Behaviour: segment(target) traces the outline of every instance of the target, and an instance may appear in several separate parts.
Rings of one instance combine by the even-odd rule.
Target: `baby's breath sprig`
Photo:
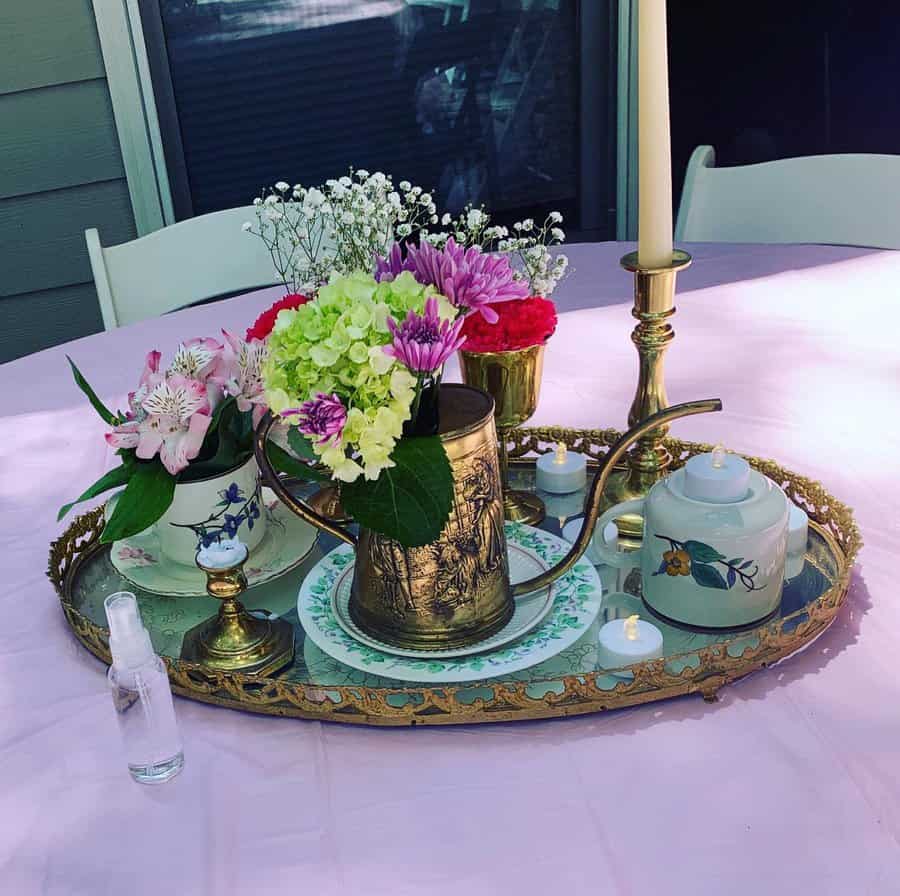
[[[242,229],[261,238],[269,251],[275,268],[287,288],[296,293],[314,290],[329,280],[333,273],[348,275],[358,270],[370,270],[375,256],[384,252],[392,239],[408,239],[425,227],[438,221],[437,210],[432,195],[404,180],[395,189],[392,178],[382,173],[351,168],[348,175],[327,181],[319,187],[292,186],[282,180],[254,201],[257,222],[246,222]]]
[[[540,227],[530,218],[514,223],[512,235],[507,227],[491,224],[491,216],[483,206],[477,207],[469,205],[456,218],[446,212],[439,221],[444,229],[435,233],[423,228],[421,236],[439,248],[443,247],[451,236],[459,245],[468,246],[476,245],[486,252],[504,252],[513,256],[517,279],[527,280],[532,294],[549,297],[568,269],[568,258],[561,253],[551,254],[548,247],[563,244],[566,235],[560,226],[564,217],[557,211],[550,212]]]

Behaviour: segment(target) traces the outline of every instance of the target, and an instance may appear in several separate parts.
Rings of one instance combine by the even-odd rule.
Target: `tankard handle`
[[[722,410],[722,404],[720,399],[709,399],[675,405],[658,412],[632,428],[620,437],[603,458],[592,483],[587,502],[587,511],[582,521],[581,529],[571,549],[555,566],[526,581],[518,583],[512,587],[513,596],[519,596],[547,587],[571,569],[588,548],[598,520],[600,505],[607,480],[615,465],[635,441],[655,429],[681,417]]]
[[[266,449],[269,433],[276,421],[271,411],[267,411],[257,427],[254,436],[254,454],[264,482],[290,510],[312,525],[355,547],[357,543],[357,537],[347,529],[315,511],[309,504],[293,495],[279,477],[268,457]]]

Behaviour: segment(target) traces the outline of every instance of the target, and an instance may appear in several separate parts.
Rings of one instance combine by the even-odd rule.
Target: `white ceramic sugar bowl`
[[[783,491],[767,477],[752,469],[743,458],[718,448],[711,454],[693,456],[685,466],[654,485],[646,498],[617,504],[600,517],[594,531],[601,533],[609,522],[627,513],[640,513],[644,518],[644,537],[640,550],[629,553],[615,552],[599,538],[594,538],[593,551],[604,563],[620,568],[640,566],[644,600],[654,611],[675,622],[705,628],[732,628],[760,621],[778,609],[782,593],[788,533],[789,503]]]

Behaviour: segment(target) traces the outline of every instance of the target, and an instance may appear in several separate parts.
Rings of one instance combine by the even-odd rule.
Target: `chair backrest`
[[[271,285],[279,280],[268,252],[260,238],[241,230],[245,221],[256,222],[255,208],[248,206],[203,215],[177,223],[127,243],[103,249],[96,229],[86,230],[85,235],[105,328],[110,329],[162,314],[203,300]]]
[[[715,168],[715,152],[711,146],[700,146],[694,151],[688,167],[676,227],[676,240],[683,241],[838,244],[900,250],[900,156],[865,154],[828,155],[793,158],[739,167]]]

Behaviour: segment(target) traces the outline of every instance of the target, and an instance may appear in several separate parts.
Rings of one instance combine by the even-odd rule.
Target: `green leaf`
[[[214,433],[219,426],[222,419],[228,411],[229,416],[236,406],[236,398],[229,396],[221,401],[216,407],[212,415],[210,424],[208,429],[208,433]]]
[[[742,570],[749,568],[753,563],[753,559],[749,560],[748,560],[742,564],[739,568]]]
[[[716,568],[710,565],[699,563],[691,563],[691,573],[696,582],[701,586],[706,587],[727,590],[728,586],[725,580]]]
[[[217,407],[208,431],[214,440],[215,450],[212,456],[192,462],[179,476],[178,482],[188,482],[227,472],[239,464],[246,461],[252,453],[252,443],[247,444],[244,430],[247,422],[242,418],[250,416],[239,411],[233,399],[228,399]],[[218,431],[214,432],[214,425],[218,427]]]
[[[172,503],[175,486],[175,478],[169,473],[158,459],[136,464],[125,489],[118,498],[112,516],[105,526],[101,538],[101,543],[108,543],[140,533],[158,520]]]
[[[450,464],[439,436],[426,437],[401,439],[395,446],[392,456],[395,466],[382,471],[377,480],[368,482],[361,477],[352,483],[344,483],[341,488],[342,503],[349,514],[363,526],[393,539],[406,547],[423,546],[437,539],[448,519],[453,500],[453,479]]]
[[[707,563],[712,563],[720,560],[724,560],[724,556],[710,546],[706,544],[696,541],[690,540],[685,542],[683,546],[684,550],[688,552],[692,562]]]
[[[319,482],[331,479],[327,474],[304,462],[294,457],[279,446],[270,441],[266,445],[266,452],[270,462],[275,470],[300,479]]]
[[[85,379],[78,368],[69,356],[66,356],[72,370],[75,382],[88,399],[101,418],[110,425],[115,425],[119,422],[119,418],[115,415],[105,406]]]
[[[316,457],[315,453],[309,440],[301,434],[299,430],[295,427],[291,427],[288,431],[287,441],[290,448],[296,455],[302,458],[315,461]]]
[[[112,469],[105,474],[73,501],[65,505],[60,509],[57,519],[62,520],[74,505],[90,499],[110,489],[127,484],[133,468],[129,465],[124,465]]]
[[[738,566],[744,562],[744,558],[735,558],[727,561],[727,565],[732,566]]]

